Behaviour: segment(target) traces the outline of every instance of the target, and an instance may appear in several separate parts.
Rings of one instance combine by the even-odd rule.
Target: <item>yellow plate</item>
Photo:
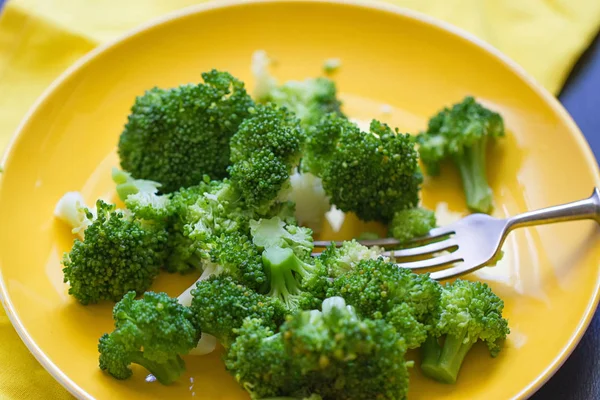
[[[66,228],[52,219],[53,207],[61,195],[68,190],[81,190],[88,201],[115,195],[108,170],[118,161],[113,150],[135,96],[154,85],[171,86],[200,80],[200,72],[213,68],[225,69],[252,85],[249,62],[253,50],[264,49],[278,60],[277,74],[282,80],[318,75],[325,58],[339,57],[344,64],[336,77],[348,114],[361,119],[381,118],[411,133],[425,126],[427,116],[470,93],[503,114],[510,134],[489,156],[490,177],[495,193],[496,215],[506,215],[586,197],[600,180],[597,165],[579,130],[555,99],[533,82],[521,69],[489,46],[452,27],[411,12],[387,6],[349,3],[293,1],[281,2],[209,4],[184,11],[134,33],[87,56],[52,85],[22,125],[5,158],[0,195],[0,280],[3,303],[17,331],[38,360],[73,394],[81,398],[157,399],[161,398],[242,399],[246,397],[224,370],[217,353],[203,358],[187,357],[188,371],[181,382],[171,387],[145,382],[143,370],[136,369],[133,378],[122,383],[98,371],[96,346],[99,335],[112,329],[109,305],[83,307],[71,299],[62,280],[60,257],[73,241]],[[574,348],[588,324],[598,301],[600,248],[598,231],[592,222],[577,222],[516,231],[504,246],[507,254],[501,265],[481,271],[471,277],[488,281],[505,302],[512,333],[498,359],[492,359],[481,346],[468,355],[458,383],[451,387],[423,379],[416,368],[412,371],[410,399],[498,399],[523,398],[533,393],[557,369]],[[424,205],[445,207],[460,214],[465,209],[456,173],[448,172],[439,179],[427,181],[423,192]],[[176,295],[195,278],[163,274],[154,288]],[[349,219],[340,237],[358,227]],[[382,115],[381,104],[391,105],[392,114]]]

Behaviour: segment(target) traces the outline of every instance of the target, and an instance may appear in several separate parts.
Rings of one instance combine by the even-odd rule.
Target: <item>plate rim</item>
[[[21,139],[23,130],[36,112],[51,96],[54,91],[73,76],[75,72],[92,62],[113,47],[144,33],[158,26],[187,16],[212,10],[230,8],[250,4],[275,3],[326,3],[382,11],[418,21],[475,45],[492,56],[515,74],[535,92],[567,125],[584,155],[586,164],[593,170],[596,186],[600,186],[600,168],[587,140],[571,116],[555,96],[539,83],[522,67],[495,47],[465,30],[442,20],[414,10],[381,1],[357,0],[210,0],[203,3],[192,5],[152,19],[94,48],[77,60],[61,73],[42,93],[28,110],[12,135],[0,159],[0,167],[6,165],[13,156],[13,149]],[[9,296],[1,267],[0,269],[0,300],[8,317],[20,338],[43,368],[69,392],[78,399],[94,400],[94,398],[65,374],[57,365],[53,363],[32,338],[17,314]],[[600,301],[600,273],[597,278],[595,291],[582,318],[567,343],[544,371],[512,398],[516,400],[525,399],[532,395],[548,381],[562,366],[578,345],[590,324]],[[1,192],[4,174],[0,173],[0,190]]]

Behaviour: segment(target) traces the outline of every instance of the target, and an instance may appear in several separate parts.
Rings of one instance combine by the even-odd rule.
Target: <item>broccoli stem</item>
[[[440,347],[437,337],[429,337],[423,344],[421,348],[422,360],[421,365],[421,369],[426,376],[443,383],[454,384],[466,355],[472,347],[475,341],[465,341],[466,334],[466,330],[458,335],[446,335],[443,346]]]
[[[467,206],[472,210],[477,212],[490,213],[493,207],[492,191],[488,183],[486,175],[486,159],[487,139],[483,138],[471,146],[465,147],[464,152],[454,157],[454,161],[458,166],[461,177],[466,198]]]
[[[161,363],[149,360],[145,358],[143,352],[139,351],[130,354],[130,359],[132,363],[138,364],[147,369],[161,384],[168,385],[178,380],[185,370],[185,364],[182,358],[178,356],[175,358]]]
[[[262,255],[263,263],[269,272],[269,282],[270,286],[269,295],[280,299],[289,307],[293,306],[293,302],[292,297],[299,294],[301,291],[298,283],[292,272],[297,260],[296,256],[290,248],[271,247],[265,250]]]

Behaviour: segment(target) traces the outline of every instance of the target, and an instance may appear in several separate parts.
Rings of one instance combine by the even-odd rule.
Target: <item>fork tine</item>
[[[424,260],[405,263],[397,263],[396,265],[403,268],[407,268],[413,270],[423,269],[427,268],[440,267],[458,262],[463,260],[456,252],[436,257],[431,258]]]
[[[384,252],[383,255],[388,256],[396,257],[397,258],[402,257],[406,257],[426,255],[450,249],[454,247],[458,247],[458,243],[452,239],[448,239],[428,244],[422,246],[404,249],[388,251]]]
[[[396,239],[391,237],[378,239],[362,240],[358,240],[359,243],[367,247],[374,246],[385,247],[402,245],[418,243],[435,240],[441,237],[449,235],[455,232],[449,225],[448,227],[436,228],[432,229],[427,235],[413,239],[405,243],[403,243]],[[315,248],[320,248],[329,247],[332,243],[337,247],[341,247],[345,241],[328,241],[314,241],[313,243]]]
[[[430,274],[430,278],[436,280],[443,280],[448,279],[467,274],[476,270],[480,268],[484,264],[478,265],[470,265],[465,263],[465,264],[450,268],[439,271],[434,272]]]

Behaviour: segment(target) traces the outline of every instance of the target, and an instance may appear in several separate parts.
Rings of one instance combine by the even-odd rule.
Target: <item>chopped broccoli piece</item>
[[[359,261],[353,269],[336,279],[326,295],[331,296],[341,296],[350,304],[356,308],[358,313],[367,318],[384,319],[395,327],[404,338],[408,348],[417,348],[426,337],[439,303],[441,289],[438,283],[430,279],[428,274],[415,274],[392,263],[385,262],[382,258]]]
[[[309,256],[313,248],[313,243],[312,232],[309,228],[296,226],[297,225],[287,224],[278,217],[274,217],[269,219],[250,220],[250,231],[253,239],[253,243],[261,250],[274,246],[283,247],[290,247],[296,254],[302,258]]]
[[[421,348],[422,356],[421,369],[425,375],[443,383],[455,383],[465,357],[475,343],[480,339],[486,343],[492,356],[495,357],[501,349],[501,343],[510,332],[507,320],[502,317],[504,303],[485,283],[465,281],[460,279],[451,284],[447,284],[442,291],[439,308],[439,316],[427,340]]]
[[[323,77],[307,79],[303,81],[289,81],[279,86],[276,80],[269,74],[269,67],[270,61],[265,53],[261,51],[254,54],[252,68],[257,82],[255,96],[260,103],[273,103],[279,106],[284,107],[293,112],[301,121],[304,128],[316,123],[326,114],[333,112],[341,115],[341,103],[337,96],[337,90],[335,84],[332,80]]]
[[[84,305],[104,300],[119,301],[126,292],[134,291],[140,294],[149,288],[166,258],[167,233],[163,225],[142,220],[121,210],[116,210],[114,206],[97,200],[97,217],[86,230],[84,242],[76,238],[73,248],[63,258],[64,281],[70,284],[69,293]],[[92,214],[88,212],[88,219]]]
[[[288,316],[279,333],[275,333],[258,319],[247,319],[238,332],[238,336],[226,355],[226,367],[241,385],[249,392],[252,399],[262,399],[269,396],[277,398],[305,398],[311,394],[312,398],[365,400],[380,399],[405,399],[408,387],[408,363],[404,359],[406,348],[403,340],[392,327],[385,322],[359,318],[351,307],[347,307],[342,297],[328,298],[323,302],[322,311],[314,310],[301,312]]]
[[[337,208],[346,212],[353,212],[361,219],[367,221],[375,220],[385,222],[390,221],[396,211],[414,207],[418,204],[420,186],[423,179],[417,160],[417,155],[413,141],[409,135],[404,135],[375,120],[371,122],[370,133],[362,133],[352,122],[338,122],[334,119],[329,123],[339,125],[339,138],[328,159],[320,164],[323,187]]]
[[[317,176],[321,176],[328,163],[334,155],[337,143],[343,134],[348,134],[352,131],[356,134],[360,134],[360,129],[346,118],[335,113],[331,113],[325,115],[317,122],[306,129],[306,142],[301,165],[303,171],[308,171]]]
[[[171,215],[172,210],[169,206],[170,197],[166,195],[161,195],[157,194],[162,184],[153,181],[133,178],[128,172],[113,168],[112,173],[112,178],[116,185],[116,190],[119,197],[125,204],[128,210],[132,211],[137,216],[144,219],[159,221],[166,221]]]
[[[330,58],[326,60],[325,61],[323,65],[323,69],[326,74],[332,74],[338,71],[341,66],[341,60],[338,58]]]
[[[141,365],[153,374],[160,383],[167,385],[177,381],[185,370],[185,364],[181,356],[187,353],[196,346],[201,334],[193,318],[192,312],[164,293],[146,292],[140,300],[135,300],[135,292],[129,292],[115,306],[113,312],[115,323],[115,330],[109,334],[105,334],[100,338],[98,348],[100,354],[99,359],[100,369],[106,371],[116,379],[126,379],[133,375],[129,365],[133,363]]]
[[[70,227],[73,234],[78,235],[80,239],[84,240],[84,233],[88,226],[91,225],[96,216],[96,208],[91,209],[87,207],[84,199],[80,192],[67,192],[58,200],[54,213],[55,217],[66,223]]]
[[[152,180],[162,183],[160,190],[167,193],[198,184],[204,175],[208,175],[213,179],[224,179],[229,161],[229,141],[254,104],[244,88],[244,84],[226,72],[212,71],[201,74],[205,83],[197,84],[189,84],[169,89],[154,88],[137,98],[119,141],[118,151],[123,169],[130,172],[135,178]]]
[[[337,278],[350,271],[362,260],[376,259],[382,257],[388,262],[388,258],[381,256],[385,249],[375,246],[369,247],[361,245],[358,241],[344,241],[341,247],[337,247],[332,244],[321,254],[320,259],[327,268],[328,275],[333,278]]]
[[[441,161],[448,158],[452,160],[458,168],[462,179],[467,205],[473,211],[488,213],[493,209],[493,195],[486,176],[486,160],[487,146],[489,142],[504,135],[504,124],[501,116],[477,103],[474,98],[469,96],[460,103],[455,104],[450,108],[446,108],[430,119],[427,131],[419,135],[417,139],[419,143],[419,153],[429,175],[439,175]]]
[[[237,282],[229,276],[224,274],[198,282],[196,286],[191,292],[193,297],[191,305],[191,309],[203,331],[215,336],[223,346],[227,347],[235,340],[237,328],[241,328],[245,318],[258,318],[263,320],[266,326],[274,330],[283,322],[285,310],[282,304],[274,298],[259,294]]]
[[[392,220],[390,223],[389,230],[392,236],[397,239],[402,243],[407,242],[415,238],[427,235],[431,229],[436,228],[436,217],[434,211],[419,207],[401,210],[396,212],[395,213]]]

